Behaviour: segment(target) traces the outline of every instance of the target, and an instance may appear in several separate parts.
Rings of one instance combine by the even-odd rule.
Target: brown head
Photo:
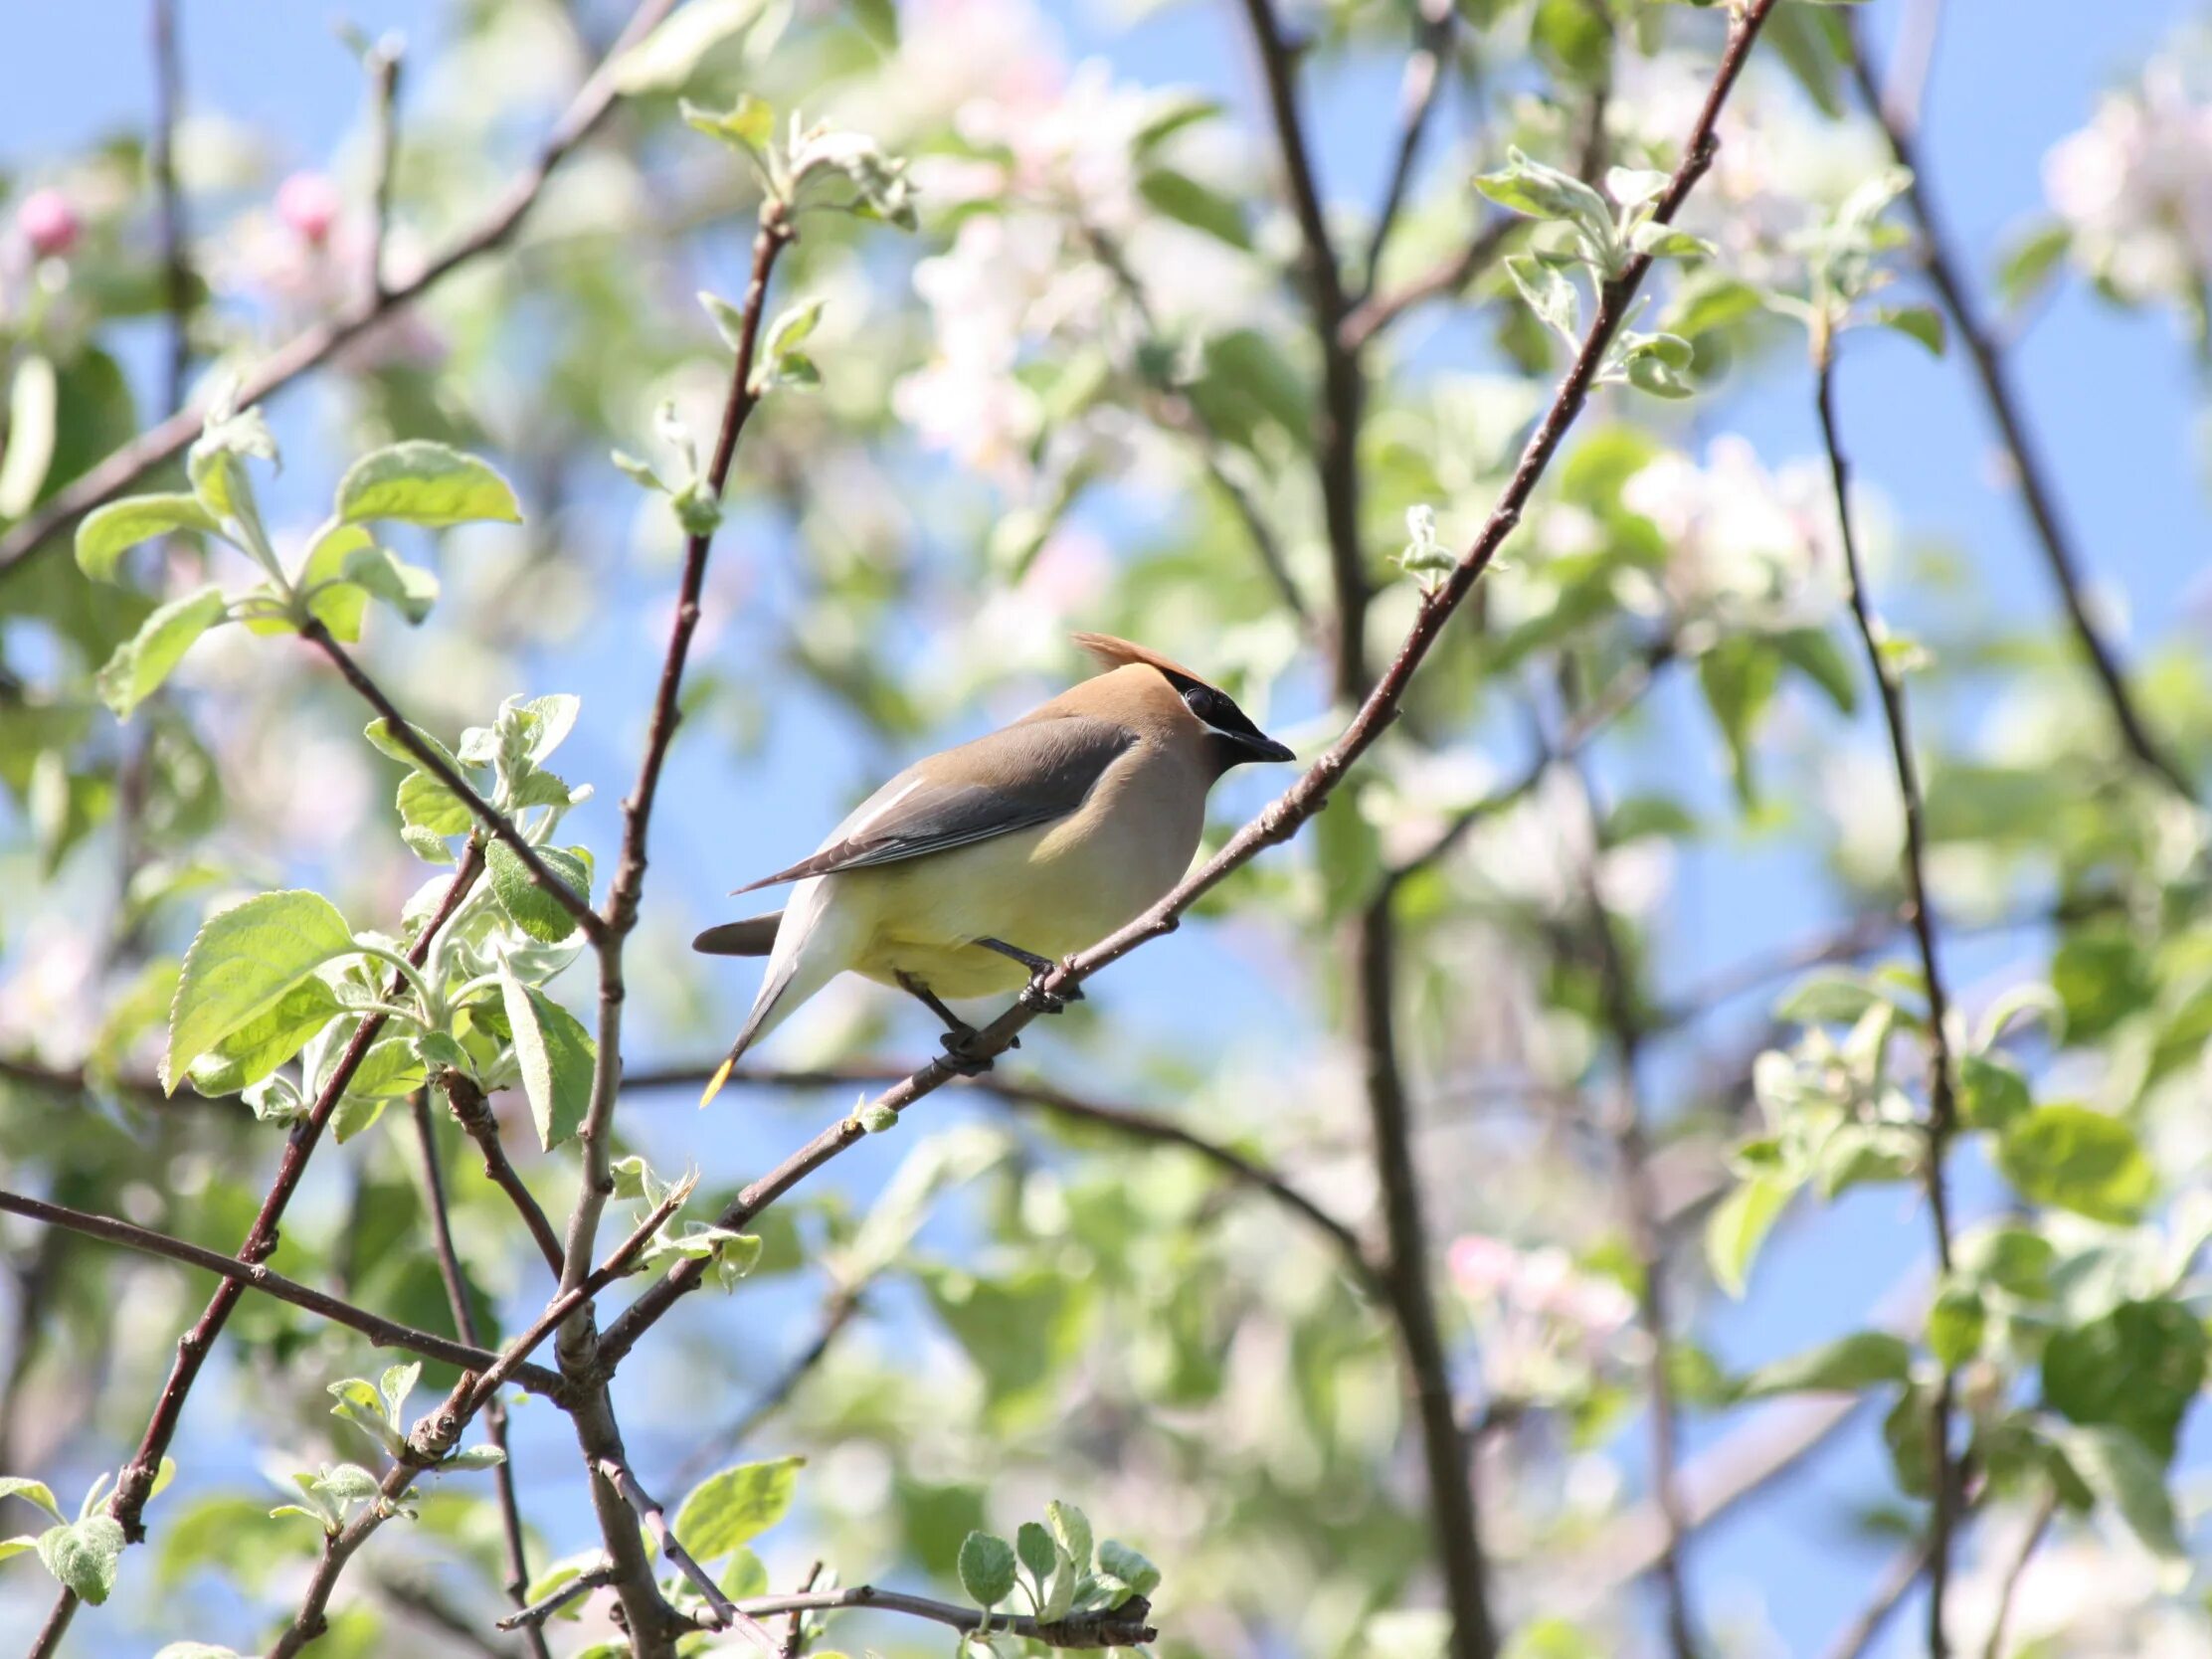
[[[1141,645],[1101,634],[1077,633],[1074,642],[1109,671],[1075,689],[1126,706],[1132,704],[1198,743],[1217,774],[1249,761],[1292,761],[1293,751],[1263,734],[1227,693],[1181,664]]]

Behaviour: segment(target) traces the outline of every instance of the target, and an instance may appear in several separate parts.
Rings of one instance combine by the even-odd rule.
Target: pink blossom
[[[67,196],[57,189],[43,188],[29,194],[18,207],[17,225],[37,258],[66,256],[78,241],[82,227],[77,211]]]
[[[1512,1283],[1520,1271],[1521,1253],[1513,1246],[1501,1240],[1477,1234],[1466,1234],[1453,1241],[1447,1255],[1449,1269],[1461,1292],[1472,1299],[1496,1297]]]
[[[317,172],[303,171],[291,174],[279,186],[275,200],[276,210],[280,220],[303,241],[319,247],[326,242],[340,215],[342,204],[337,188],[327,175]]]

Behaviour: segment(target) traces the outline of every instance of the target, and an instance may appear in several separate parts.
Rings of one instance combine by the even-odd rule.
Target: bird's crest
[[[1205,677],[1151,648],[1116,637],[1093,633],[1076,633],[1072,637],[1075,644],[1107,669],[1138,663],[1149,664],[1172,676],[1201,684],[1209,684]]]

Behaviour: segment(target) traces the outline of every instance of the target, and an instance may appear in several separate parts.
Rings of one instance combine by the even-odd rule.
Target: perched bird
[[[766,977],[737,1040],[701,1097],[710,1102],[740,1056],[839,973],[848,970],[916,996],[947,1023],[946,1049],[959,1062],[972,1029],[944,1002],[1015,992],[1133,918],[1171,889],[1188,868],[1200,837],[1207,792],[1222,773],[1246,761],[1289,761],[1293,751],[1263,735],[1226,693],[1156,651],[1106,635],[1078,634],[1073,638],[1104,669],[1003,729],[916,762],[864,801],[813,855],[735,892],[796,881],[785,910],[706,929],[693,949],[715,955],[769,955]]]

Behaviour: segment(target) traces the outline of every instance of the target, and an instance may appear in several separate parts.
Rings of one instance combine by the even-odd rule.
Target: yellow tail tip
[[[723,1060],[706,1085],[699,1100],[701,1110],[711,1103],[728,1079],[734,1066],[734,1057]]]

